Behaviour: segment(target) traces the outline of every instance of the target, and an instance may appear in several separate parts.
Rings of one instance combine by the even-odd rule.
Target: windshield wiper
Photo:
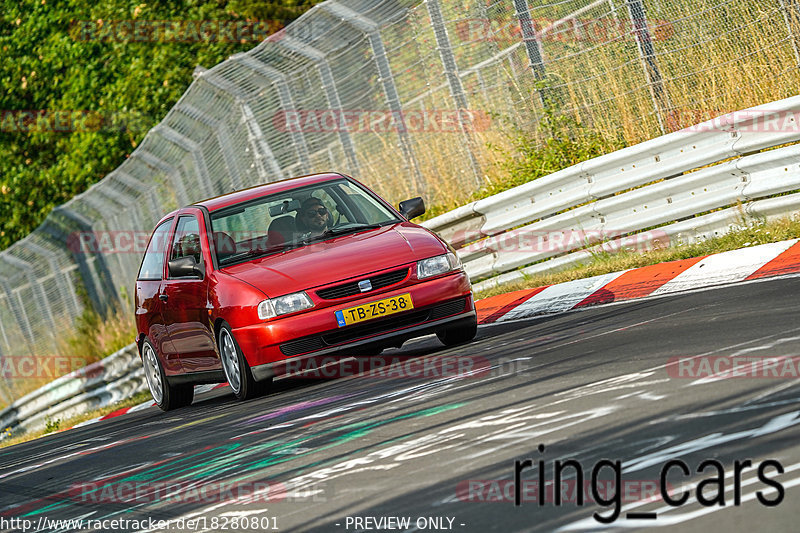
[[[268,255],[273,253],[290,249],[299,246],[299,243],[290,242],[286,242],[279,245],[276,245],[265,248],[257,248],[233,254],[224,258],[220,259],[220,264],[226,264],[235,262],[241,259]]]
[[[307,243],[326,239],[332,236],[344,235],[345,234],[357,232],[370,229],[376,229],[382,227],[384,224],[362,224],[358,225],[329,229],[317,236],[304,238],[302,242]]]

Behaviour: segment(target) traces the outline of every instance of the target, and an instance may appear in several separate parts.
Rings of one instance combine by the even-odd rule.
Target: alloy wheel
[[[154,400],[158,404],[162,403],[163,395],[163,384],[161,378],[161,373],[159,365],[156,358],[155,352],[148,342],[143,345],[143,360],[146,379]]]
[[[238,393],[241,385],[241,377],[238,353],[233,339],[230,333],[227,329],[223,328],[220,333],[221,355],[224,370],[230,386],[235,393]]]

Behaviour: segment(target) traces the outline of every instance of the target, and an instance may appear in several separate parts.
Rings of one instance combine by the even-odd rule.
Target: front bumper
[[[306,354],[319,355],[374,344],[392,345],[399,344],[409,338],[423,335],[459,320],[474,321],[475,313],[469,280],[465,272],[456,272],[436,278],[399,287],[389,291],[366,294],[361,298],[336,305],[328,305],[292,316],[234,329],[233,333],[255,375],[260,373],[256,368]],[[414,305],[412,310],[339,328],[334,311],[374,301],[410,292]]]
[[[327,348],[291,358],[292,361],[301,361],[311,358],[334,354],[343,357],[348,357],[354,355],[356,349],[375,345],[399,343],[409,339],[426,335],[441,329],[461,326],[466,327],[474,323],[476,319],[476,312],[473,310],[468,312],[442,319],[424,323],[348,343],[340,346],[332,346]],[[259,381],[283,374],[286,367],[286,359],[251,367],[255,379]]]

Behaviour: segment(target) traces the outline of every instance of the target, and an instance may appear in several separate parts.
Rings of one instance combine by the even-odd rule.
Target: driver
[[[321,200],[312,196],[302,202],[297,222],[298,230],[302,232],[310,232],[310,237],[315,237],[320,235],[328,229],[330,222],[330,213]]]

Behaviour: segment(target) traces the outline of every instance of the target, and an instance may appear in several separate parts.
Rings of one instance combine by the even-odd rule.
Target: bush
[[[255,47],[255,41],[233,42],[220,39],[195,42],[137,41],[124,39],[124,31],[100,39],[99,23],[131,20],[162,21],[271,21],[270,30],[274,30],[298,17],[318,0],[232,2],[148,3],[126,0],[99,2],[66,0],[59,2],[4,2],[0,15],[0,51],[5,59],[0,65],[0,213],[0,250],[25,236],[38,226],[52,209],[79,194],[121,164],[143,139],[147,131],[161,120],[189,86],[195,65],[213,66],[233,54]],[[59,125],[21,118],[26,111],[44,112],[48,117],[65,117]]]

